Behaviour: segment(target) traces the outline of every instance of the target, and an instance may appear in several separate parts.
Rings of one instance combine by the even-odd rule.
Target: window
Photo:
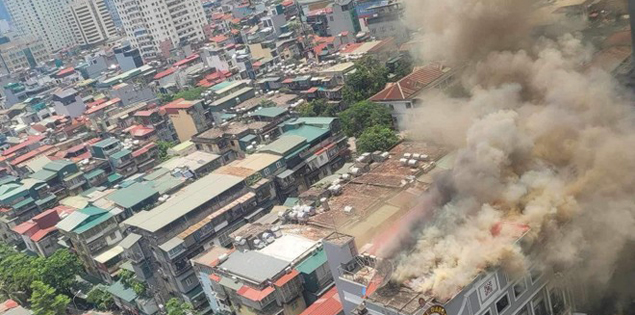
[[[407,104],[406,102],[406,108],[412,108],[412,103],[408,102]]]
[[[265,176],[269,176],[271,172],[270,171],[267,167],[263,172]]]
[[[532,282],[532,284],[536,282],[542,275],[542,273],[537,269],[532,269],[530,273],[530,277]]]
[[[565,309],[565,302],[563,296],[563,292],[559,290],[555,289],[552,289],[550,293],[550,297],[552,309],[554,315],[560,315],[564,313]]]
[[[534,315],[548,315],[547,309],[546,308],[545,301],[542,299],[538,300],[540,301],[534,301],[533,304]]]
[[[276,161],[276,166],[277,168],[281,168],[283,165],[284,164],[280,161],[278,161],[277,163]]]
[[[523,294],[526,291],[527,287],[524,279],[514,285],[513,289],[514,293],[514,297],[517,298]]]
[[[191,286],[192,285],[194,281],[193,281],[192,277],[190,277],[185,280],[185,284],[188,286]]]
[[[496,302],[496,307],[498,314],[500,314],[509,307],[509,300],[507,294],[506,294]]]

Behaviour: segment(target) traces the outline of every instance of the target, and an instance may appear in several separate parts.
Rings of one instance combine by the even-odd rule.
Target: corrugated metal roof
[[[129,303],[133,301],[138,297],[132,288],[126,288],[120,281],[113,283],[112,285],[107,288],[108,292],[121,299]]]
[[[239,177],[212,173],[196,181],[183,189],[176,195],[164,203],[156,207],[150,211],[139,212],[124,222],[124,224],[141,228],[150,232],[155,232],[185,215],[217,196],[242,182],[244,179]]]
[[[141,235],[133,233],[129,233],[119,244],[119,246],[120,246],[124,249],[128,249],[138,242],[141,238]]]
[[[314,252],[304,260],[297,265],[295,269],[302,273],[307,274],[311,273],[321,266],[326,263],[327,259],[324,249],[321,249],[315,252]]]
[[[285,261],[254,251],[249,251],[243,252],[237,251],[229,255],[228,259],[220,265],[220,268],[225,268],[229,272],[256,282],[260,283],[273,278],[287,267],[289,263]]]
[[[309,143],[313,144],[314,141],[327,134],[329,130],[312,126],[305,125],[300,127],[296,129],[290,130],[284,133],[283,136],[287,136],[291,135],[304,137],[307,141]]]
[[[112,201],[121,207],[128,209],[133,207],[159,194],[159,193],[148,184],[146,183],[136,183],[128,187],[120,189],[109,195],[106,198]]]
[[[260,151],[265,152],[269,152],[283,156],[301,146],[306,143],[306,138],[300,136],[292,135],[282,136],[275,141],[267,145],[260,149]]]

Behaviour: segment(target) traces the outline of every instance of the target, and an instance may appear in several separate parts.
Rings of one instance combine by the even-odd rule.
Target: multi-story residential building
[[[261,148],[257,151],[278,155],[284,158],[287,170],[276,176],[276,182],[279,189],[280,196],[285,197],[307,189],[314,183],[325,177],[334,173],[350,158],[347,139],[340,131],[340,123],[337,118],[319,117],[305,117],[288,120],[279,127],[283,132],[279,139]]]
[[[403,21],[403,13],[404,9],[402,3],[397,1],[392,1],[392,2],[377,4],[367,8],[371,15],[365,18],[365,23],[369,30],[371,36],[377,39],[394,38],[400,42],[404,42],[408,40],[408,31]]]
[[[43,210],[52,207],[56,201],[55,195],[51,194],[48,186],[45,182],[34,179],[25,179],[21,181],[14,180],[6,182],[0,186],[0,209],[2,209],[0,217],[0,239],[4,242],[9,244],[22,243],[21,236],[13,231],[14,227],[30,219]]]
[[[70,3],[69,18],[73,33],[78,44],[83,45],[94,45],[104,42],[109,39],[117,36],[115,26],[106,4],[104,0],[74,0]]]
[[[205,130],[208,128],[208,119],[201,100],[191,101],[187,101],[183,99],[179,99],[162,106],[162,107],[167,113],[175,129],[179,139],[182,142],[190,140],[192,136]]]
[[[333,0],[325,2],[329,3],[325,6],[315,6],[316,9],[305,12],[307,23],[312,27],[316,34],[323,36],[355,35],[361,30],[354,6],[354,1],[350,0]],[[309,4],[308,8],[314,7]]]
[[[327,290],[332,284],[332,279],[324,251],[318,241],[329,233],[316,227],[308,233],[296,232],[284,232],[280,227],[262,222],[245,226],[232,234],[236,250],[222,255],[207,263],[204,260],[207,253],[192,261],[200,272],[201,282],[205,284],[210,305],[217,305],[217,311],[232,312],[239,314],[275,314],[296,315],[301,313],[307,305],[316,300],[309,291],[321,292]],[[303,231],[295,226],[287,226],[288,230]]]
[[[53,160],[42,167],[42,169],[28,176],[35,179],[45,182],[50,188],[51,192],[55,194],[60,199],[70,195],[77,195],[86,187],[87,182],[83,172],[81,172],[77,165],[72,161],[60,159],[62,160]]]
[[[129,232],[128,237],[137,239],[124,250],[133,267],[137,278],[148,283],[153,296],[164,304],[171,295],[191,303],[199,309],[208,303],[189,260],[213,245],[221,246],[230,244],[229,234],[247,222],[246,217],[256,218],[259,214],[267,211],[275,197],[275,190],[271,182],[253,175],[275,162],[263,158],[260,165],[254,165],[254,169],[229,169],[224,173],[217,171],[203,177],[182,189],[152,210],[140,212],[122,223]]]
[[[68,16],[69,4],[69,0],[44,0],[40,1],[24,0],[6,0],[5,3],[15,25],[19,33],[26,35],[31,35],[44,41],[46,44],[48,52],[51,53],[67,48],[71,47],[76,44]]]
[[[126,72],[140,67],[144,65],[142,56],[138,48],[132,48],[129,44],[121,46],[115,47],[113,50],[116,59],[121,71]]]
[[[65,90],[59,91],[53,94],[53,103],[55,110],[58,115],[64,116],[68,116],[74,118],[81,116],[86,109],[86,106],[81,97],[78,91],[72,88],[70,88]]]
[[[84,266],[87,272],[108,282],[112,282],[112,276],[109,269],[113,266],[104,266],[105,262],[108,262],[120,255],[105,255],[109,257],[101,257],[99,256],[117,247],[116,245],[122,240],[122,234],[119,229],[119,226],[113,213],[97,207],[90,206],[72,213],[61,221],[56,225],[57,229],[68,239],[67,245],[74,249]],[[122,250],[118,252],[121,254]]]
[[[444,88],[451,84],[454,80],[454,72],[449,68],[438,65],[428,65],[423,67],[414,69],[412,73],[393,83],[388,83],[385,89],[372,96],[369,100],[386,106],[390,109],[396,126],[400,128],[405,128],[412,120],[417,118],[413,116],[414,109],[425,105],[425,101],[424,92],[434,88]]]
[[[18,70],[33,68],[42,64],[49,59],[50,59],[44,42],[36,38],[28,36],[20,39],[16,39],[0,44],[0,72],[7,74],[12,73]]]
[[[65,206],[57,206],[57,207],[47,210],[35,216],[31,219],[20,224],[13,228],[13,231],[21,235],[23,241],[29,251],[37,254],[42,257],[47,257],[53,254],[58,249],[62,247],[58,244],[59,234],[55,225],[61,220],[77,209]]]
[[[175,1],[161,0],[115,0],[115,5],[121,19],[125,33],[132,46],[139,49],[144,59],[151,59],[159,56],[168,57],[170,49],[192,42],[204,40],[203,26],[207,23],[201,2],[196,0]]]
[[[159,108],[152,108],[154,109],[142,110],[135,112],[133,116],[137,124],[148,127],[152,127],[156,132],[158,139],[169,142],[178,141],[178,137],[176,131],[172,122],[169,118],[167,114],[162,114]]]
[[[275,138],[279,131],[276,127],[277,123],[273,122],[257,121],[235,121],[237,122],[224,123],[219,126],[211,128],[194,136],[191,141],[195,144],[197,149],[222,156],[224,163],[228,163],[236,159],[245,155],[248,149],[254,149],[253,142],[260,143]]]

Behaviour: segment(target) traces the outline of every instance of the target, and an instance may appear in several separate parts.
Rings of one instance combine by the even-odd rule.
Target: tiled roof
[[[339,314],[344,311],[336,288],[335,286],[324,294],[310,306],[303,311],[300,315],[334,315]]]
[[[153,78],[153,79],[157,80],[167,76],[175,72],[176,69],[174,68],[169,68],[165,70],[156,74]]]
[[[253,301],[260,301],[275,291],[272,287],[266,287],[266,288],[262,290],[258,290],[245,285],[243,285],[236,293],[244,297]]]
[[[423,89],[441,77],[445,73],[439,65],[430,65],[414,70],[412,73],[401,79],[397,82],[389,85],[383,90],[371,97],[370,101],[380,102],[381,101],[404,100],[410,99]]]

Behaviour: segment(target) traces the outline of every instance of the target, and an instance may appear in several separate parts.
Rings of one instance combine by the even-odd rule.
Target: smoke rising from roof
[[[411,0],[405,2],[412,22],[422,27],[424,60],[443,60],[453,66],[463,66],[460,82],[470,96],[465,98],[452,98],[438,91],[427,94],[408,132],[412,137],[444,143],[458,149],[454,170],[442,175],[426,197],[437,207],[434,221],[427,225],[422,220],[412,220],[383,251],[385,256],[398,255],[400,261],[392,277],[419,291],[427,293],[441,301],[449,299],[488,267],[501,266],[512,274],[521,274],[534,265],[550,267],[557,271],[575,271],[576,283],[582,281],[598,286],[609,284],[625,247],[635,239],[635,118],[630,95],[620,87],[610,74],[594,69],[581,70],[594,52],[575,35],[564,35],[557,39],[531,39],[531,0]]]

